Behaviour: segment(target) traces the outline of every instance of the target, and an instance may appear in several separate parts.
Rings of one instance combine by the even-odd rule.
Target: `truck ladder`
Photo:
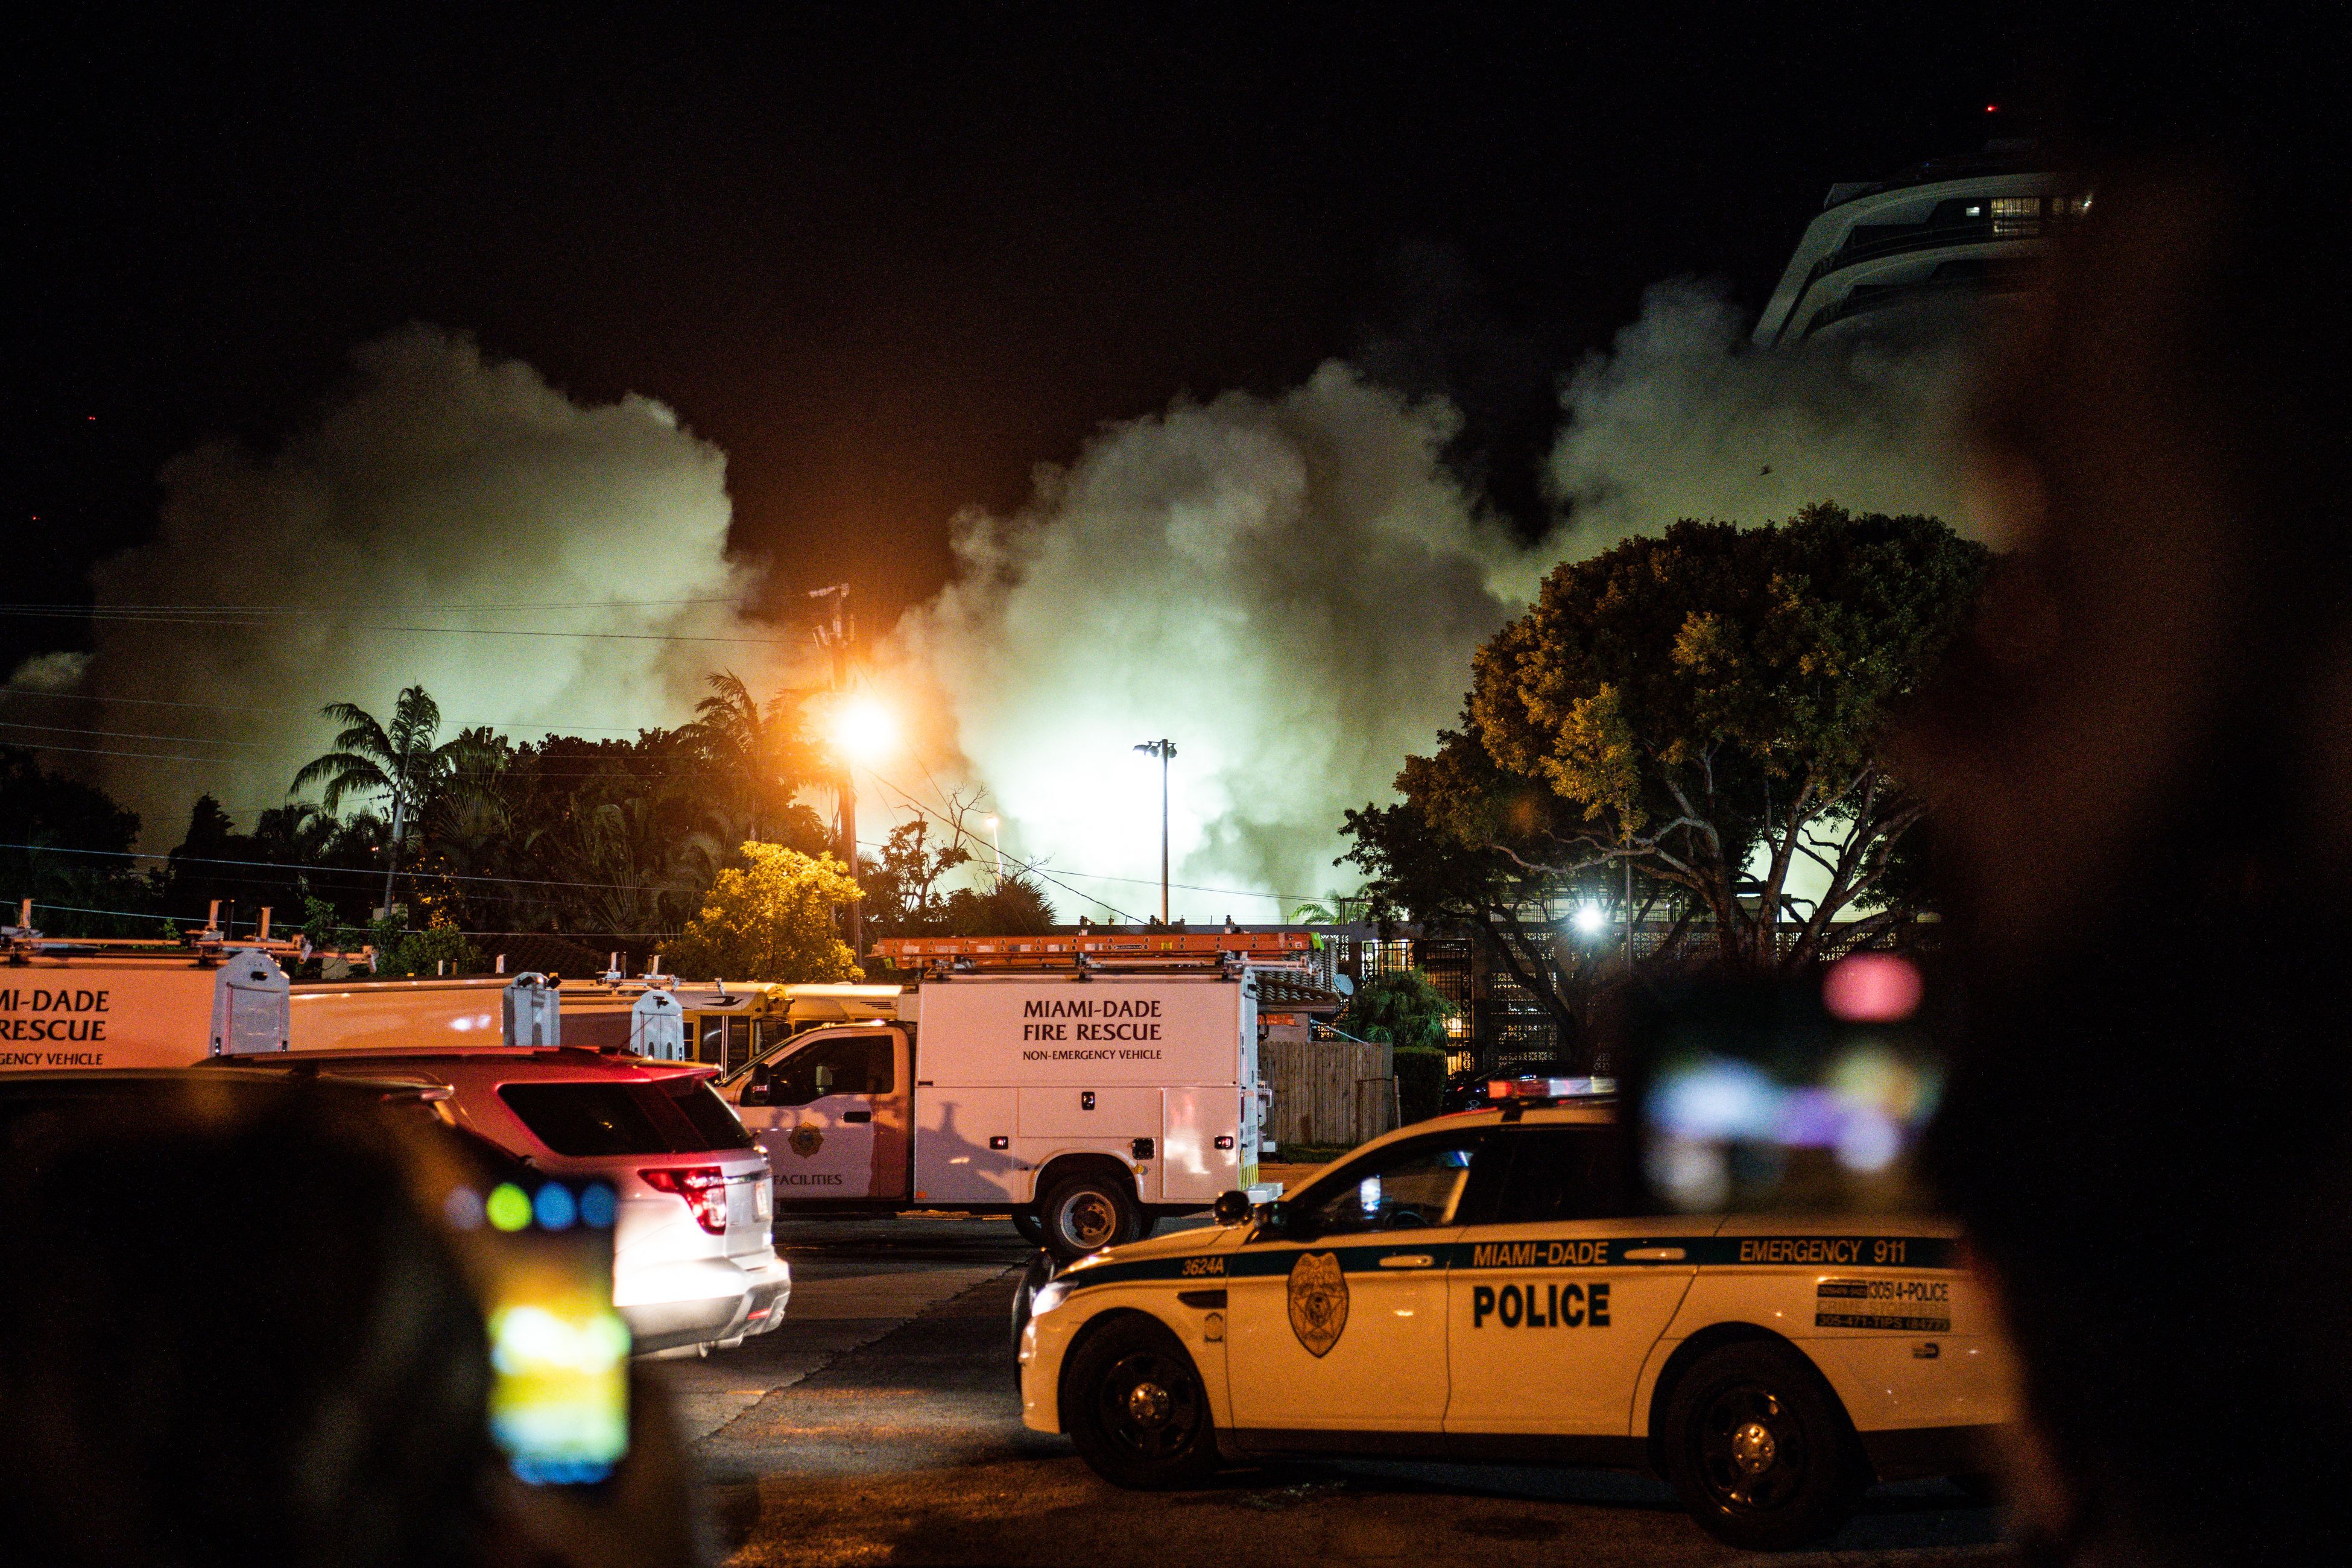
[[[972,969],[1065,968],[1082,963],[1215,965],[1237,960],[1263,963],[1309,951],[1312,939],[1305,932],[1215,932],[1142,931],[996,937],[904,937],[877,939],[868,954],[907,969],[950,966]]]

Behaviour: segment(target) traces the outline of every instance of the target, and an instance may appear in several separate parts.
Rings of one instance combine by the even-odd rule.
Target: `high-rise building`
[[[1965,295],[1980,299],[2017,293],[2030,286],[2056,226],[2087,208],[2091,198],[2077,178],[2046,166],[2033,141],[1994,141],[1974,156],[1927,161],[1885,180],[1832,184],[1821,215],[1811,221],[1754,330],[1753,340],[1762,345],[1795,344],[1813,337],[1888,325],[1931,303]]]

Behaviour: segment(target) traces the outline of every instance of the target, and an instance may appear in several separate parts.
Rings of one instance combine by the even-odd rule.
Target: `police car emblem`
[[[795,1127],[788,1141],[789,1146],[795,1154],[803,1158],[813,1157],[819,1152],[823,1142],[823,1131],[815,1125],[804,1123]]]
[[[1349,1301],[1349,1289],[1336,1252],[1300,1254],[1288,1275],[1288,1317],[1296,1335],[1304,1347],[1319,1359],[1337,1344],[1348,1321]]]

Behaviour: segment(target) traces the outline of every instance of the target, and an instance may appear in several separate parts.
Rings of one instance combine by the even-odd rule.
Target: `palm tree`
[[[1339,924],[1353,923],[1363,919],[1369,902],[1361,894],[1347,895],[1333,891],[1322,900],[1299,904],[1291,911],[1292,923]]]
[[[289,794],[323,782],[323,808],[335,813],[346,793],[376,795],[390,805],[391,817],[383,906],[389,910],[402,839],[409,823],[422,818],[424,807],[461,774],[480,746],[479,733],[468,731],[448,742],[435,746],[441,717],[437,705],[421,686],[412,686],[399,692],[389,726],[349,701],[330,703],[321,714],[343,726],[334,738],[334,749],[306,764],[293,778]]]
[[[724,670],[707,677],[712,693],[698,703],[696,719],[683,731],[703,761],[718,777],[725,793],[736,798],[747,816],[751,838],[765,840],[791,806],[801,786],[819,773],[818,746],[808,732],[805,692],[781,689],[763,708],[740,676]]]

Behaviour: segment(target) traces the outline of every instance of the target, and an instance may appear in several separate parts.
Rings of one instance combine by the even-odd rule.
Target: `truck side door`
[[[728,1091],[768,1154],[781,1201],[901,1198],[907,1194],[909,1056],[905,1031],[895,1028],[848,1028],[814,1031],[784,1043]]]

